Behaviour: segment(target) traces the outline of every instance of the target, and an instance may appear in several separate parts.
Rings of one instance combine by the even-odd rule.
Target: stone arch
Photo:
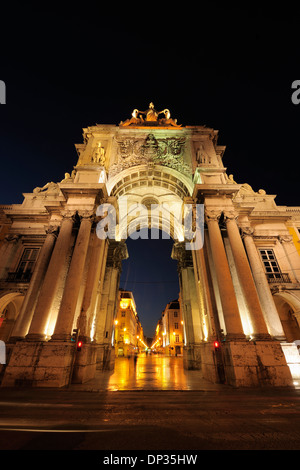
[[[10,292],[8,293],[4,293],[0,298],[0,317],[1,321],[0,328],[0,339],[4,341],[8,341],[12,332],[14,325],[19,314],[24,299],[24,295],[19,292]]]
[[[117,297],[120,277],[121,261],[126,258],[129,254],[120,256],[121,246],[126,246],[126,240],[141,229],[156,229],[157,239],[159,231],[168,235],[174,242],[174,248],[170,257],[178,261],[178,266],[180,297],[184,305],[183,316],[188,327],[188,333],[186,337],[186,343],[189,349],[184,362],[186,368],[199,368],[199,359],[194,353],[194,343],[200,341],[201,334],[198,330],[199,320],[199,313],[196,303],[196,290],[193,261],[190,250],[186,252],[184,227],[183,223],[184,203],[190,203],[193,192],[193,183],[191,179],[173,169],[159,165],[141,165],[124,170],[108,180],[107,186],[109,197],[117,208],[118,240],[109,240],[108,250],[103,287],[103,294],[99,303],[103,306],[103,312],[100,316],[107,325],[113,324],[114,315],[118,298],[112,299],[106,285],[110,285],[110,290]],[[96,335],[103,346],[98,358],[101,362],[105,358],[107,346],[112,344],[110,334],[104,334],[111,330],[103,324],[99,332],[99,323]],[[178,248],[179,243],[181,248],[179,255]],[[125,207],[121,206],[124,200]]]
[[[182,199],[187,196],[191,196],[193,191],[193,184],[191,179],[176,170],[159,165],[150,166],[146,165],[140,165],[138,166],[132,167],[121,172],[108,180],[107,187],[109,195],[114,196],[122,196],[133,190],[137,191],[140,187],[145,194],[153,192],[154,188],[163,187],[167,193],[173,193],[178,195]]]
[[[286,338],[287,342],[292,342],[296,340],[300,340],[300,300],[294,293],[286,292],[281,292],[279,293],[275,293],[273,297]]]
[[[140,228],[155,228],[164,232],[169,233],[171,237],[178,241],[183,241],[184,237],[181,220],[182,210],[182,204],[185,199],[191,196],[193,189],[193,182],[186,176],[173,169],[158,165],[154,166],[140,165],[123,171],[108,180],[108,193],[119,202],[119,239],[126,240],[128,235],[136,231],[136,215],[139,211],[138,223]],[[123,200],[127,209],[125,220],[122,215]]]

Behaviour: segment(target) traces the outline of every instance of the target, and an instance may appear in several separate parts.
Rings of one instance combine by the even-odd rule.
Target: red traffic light
[[[77,351],[81,351],[81,350],[83,343],[80,339],[77,343]]]
[[[214,346],[215,350],[219,350],[220,346],[220,345],[219,341],[214,341]]]

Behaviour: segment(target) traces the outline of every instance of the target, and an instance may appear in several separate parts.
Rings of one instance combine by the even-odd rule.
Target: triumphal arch
[[[204,126],[183,126],[173,119],[168,108],[157,111],[151,102],[145,111],[134,109],[130,118],[117,125],[97,124],[83,129],[83,142],[76,145],[78,160],[73,169],[59,182],[50,182],[25,194],[23,203],[0,207],[0,339],[6,343],[6,363],[1,366],[1,386],[63,387],[72,382],[83,383],[94,377],[97,369],[113,368],[114,362],[114,325],[122,260],[128,257],[126,238],[135,236],[142,227],[157,228],[169,233],[174,241],[172,257],[177,260],[180,290],[180,299],[185,331],[184,366],[188,369],[197,369],[204,378],[238,387],[291,386],[296,377],[300,379],[297,343],[300,338],[300,269],[299,246],[300,208],[277,207],[274,196],[243,183],[237,183],[223,164],[224,146],[218,145],[218,131]],[[71,338],[75,329],[84,346],[79,353]]]

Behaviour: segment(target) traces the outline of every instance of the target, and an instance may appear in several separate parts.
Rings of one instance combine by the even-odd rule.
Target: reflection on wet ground
[[[107,372],[97,371],[96,377],[92,380],[84,384],[76,385],[72,385],[72,388],[80,390],[106,390],[110,391],[127,390],[218,390],[227,386],[217,384],[213,384],[202,378],[201,371],[192,370],[185,370],[183,366],[183,361],[182,357],[173,357],[157,355],[152,355],[148,356],[144,354],[138,356],[136,361],[132,358],[116,358],[114,371]]]

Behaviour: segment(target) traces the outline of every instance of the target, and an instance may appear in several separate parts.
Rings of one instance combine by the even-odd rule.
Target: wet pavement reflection
[[[183,366],[183,358],[158,355],[152,355],[140,354],[135,362],[134,358],[118,357],[115,361],[115,367],[113,371],[107,372],[98,371],[95,378],[85,384],[75,386],[76,389],[117,391],[128,390],[218,390],[225,385],[211,383],[202,377],[201,371],[195,370],[185,370]]]

